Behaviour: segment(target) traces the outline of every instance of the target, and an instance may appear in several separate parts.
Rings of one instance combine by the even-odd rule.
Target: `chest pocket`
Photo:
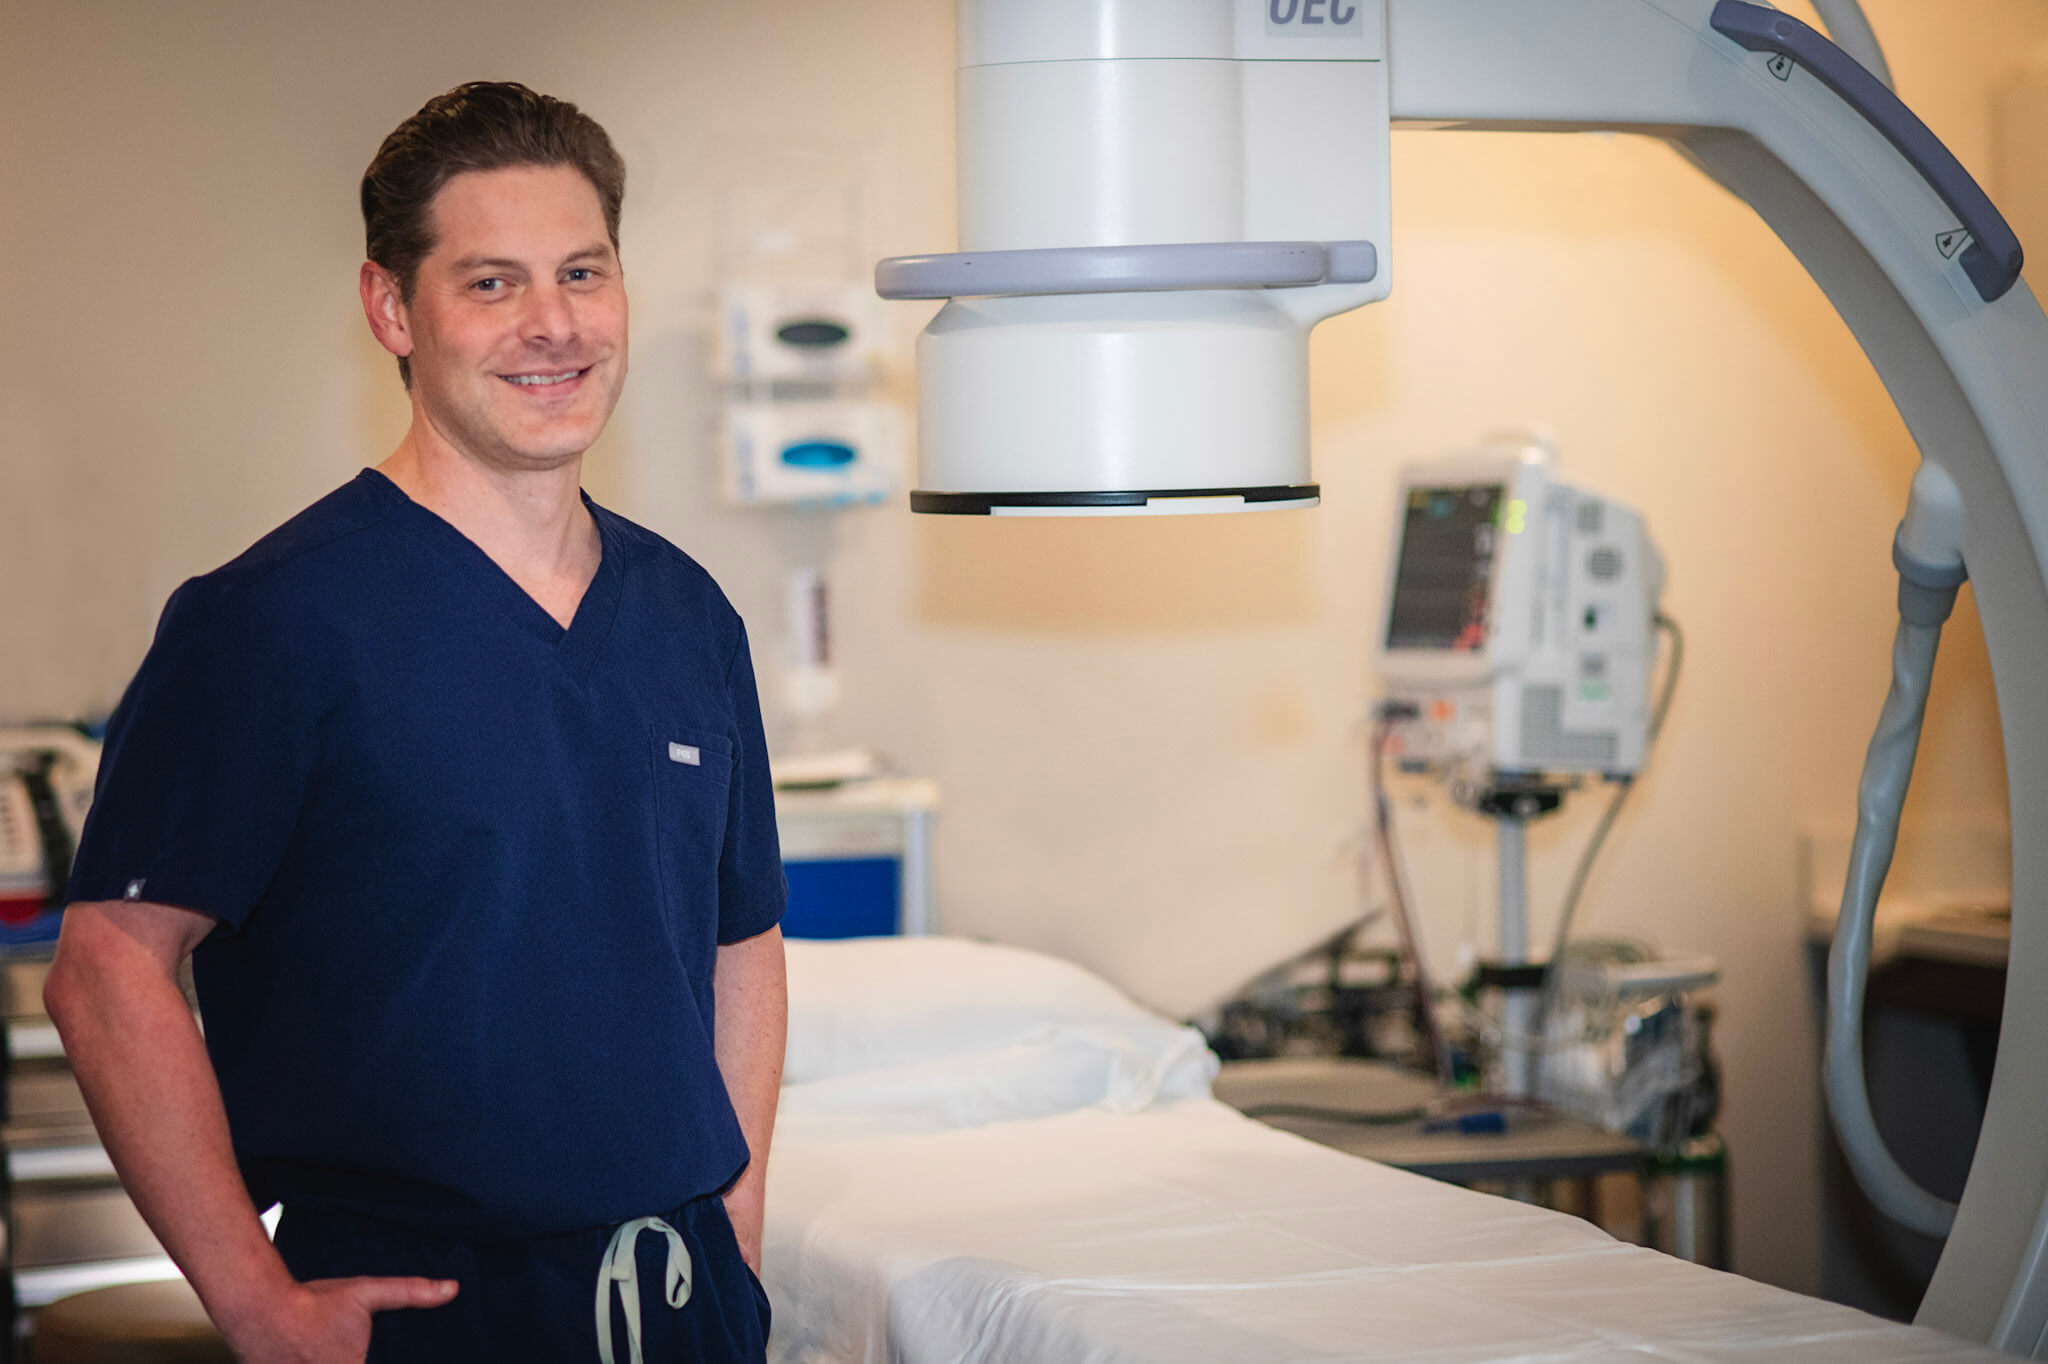
[[[733,748],[725,734],[657,725],[650,729],[657,829],[656,846],[665,909],[694,959],[702,945],[708,969],[710,945],[715,943],[718,906],[718,875],[733,773]]]

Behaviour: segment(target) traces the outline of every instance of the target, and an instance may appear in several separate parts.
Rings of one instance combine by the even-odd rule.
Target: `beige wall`
[[[360,245],[353,183],[382,133],[432,91],[478,76],[512,76],[581,102],[611,128],[633,168],[625,232],[635,311],[635,379],[589,474],[594,492],[698,554],[753,621],[764,677],[772,675],[778,581],[791,564],[824,562],[836,576],[847,693],[838,728],[945,784],[938,890],[949,927],[1069,953],[1169,1011],[1194,1010],[1355,911],[1370,638],[1383,578],[1392,466],[1531,419],[1555,430],[1566,473],[1642,506],[1671,564],[1668,604],[1689,630],[1692,659],[1665,744],[1593,885],[1584,926],[1716,953],[1727,966],[1723,1031],[1741,1268],[1792,1287],[1814,1284],[1814,1031],[1801,961],[1795,841],[1804,822],[1842,818],[1883,685],[1891,612],[1887,548],[1915,453],[1874,376],[1815,288],[1749,213],[1655,144],[1622,138],[1403,133],[1394,148],[1400,273],[1392,301],[1327,324],[1316,337],[1314,409],[1321,511],[1184,521],[963,523],[887,509],[824,520],[730,512],[716,504],[701,367],[704,294],[718,271],[720,207],[771,161],[855,166],[870,196],[869,250],[943,249],[951,243],[951,18],[947,0],[725,4],[99,4],[0,3],[0,515],[0,574],[10,603],[0,635],[0,717],[87,712],[116,700],[166,593],[386,451],[406,416],[388,363],[363,334],[351,288]],[[1989,176],[1993,87],[2019,53],[2048,36],[2048,13],[2024,0],[1870,4],[1904,93],[1969,166]],[[1984,654],[1965,607],[1943,664],[1914,808],[2001,817],[2004,787]],[[1418,788],[1402,801],[1433,954],[1441,967],[1492,942],[1487,831]],[[1583,803],[1533,836],[1535,931],[1545,933],[1592,808]],[[903,360],[923,314],[902,310]]]

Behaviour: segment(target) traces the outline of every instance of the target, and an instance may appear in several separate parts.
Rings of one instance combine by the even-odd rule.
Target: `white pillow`
[[[793,1123],[828,1123],[858,1131],[938,1131],[1038,1118],[1090,1108],[1128,1115],[1162,1102],[1207,1096],[1218,1065],[1199,1031],[1153,1019],[1133,1022],[1043,1025],[1018,1043],[990,1052],[936,1059],[785,1086],[778,1115],[786,1133]]]
[[[1048,1025],[1161,1025],[1163,1020],[1132,1002],[1112,985],[1075,964],[1023,949],[944,936],[827,941],[791,940],[786,944],[789,981],[789,1031],[783,1083],[793,1085],[953,1058],[1002,1052],[1041,1036]]]

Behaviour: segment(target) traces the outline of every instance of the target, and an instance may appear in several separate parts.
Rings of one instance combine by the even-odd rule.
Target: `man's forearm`
[[[715,1056],[752,1157],[747,1170],[727,1198],[741,1246],[749,1262],[758,1268],[767,1165],[783,1066],[787,1020],[786,976],[781,930],[772,929],[753,938],[718,948],[714,980],[716,1011]]]
[[[62,942],[44,996],[106,1149],[138,1209],[222,1327],[293,1285],[290,1275],[270,1244],[239,1176],[217,1080],[195,1021],[175,980],[176,958],[165,963],[161,944],[137,941],[96,905],[78,905],[67,913]],[[155,906],[121,907],[154,911]]]

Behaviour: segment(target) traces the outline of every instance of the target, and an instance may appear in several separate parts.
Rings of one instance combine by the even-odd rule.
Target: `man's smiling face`
[[[568,166],[511,168],[458,174],[437,192],[431,207],[435,246],[420,265],[407,311],[413,389],[423,413],[443,439],[484,464],[510,469],[554,468],[579,456],[598,438],[616,403],[627,371],[627,305],[620,262],[610,242],[597,192],[580,171]]]

